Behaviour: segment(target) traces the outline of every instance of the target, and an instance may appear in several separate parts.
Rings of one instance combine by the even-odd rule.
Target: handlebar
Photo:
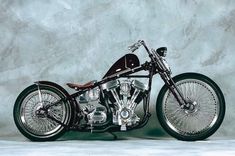
[[[152,60],[153,60],[152,56],[153,58],[153,55],[148,48],[145,43],[144,40],[138,40],[138,42],[137,42],[127,48],[132,51],[132,53],[137,50],[140,46],[143,46],[147,52],[149,56],[151,59]]]
[[[147,46],[143,40],[139,40],[139,41],[128,47],[128,49],[132,51],[133,52],[139,48],[141,46],[143,46],[148,54],[151,60],[151,62],[155,63],[156,67],[159,71],[168,71],[170,74],[170,69],[171,68],[167,67],[165,60],[155,51],[157,50],[151,49],[151,51],[149,50]],[[163,47],[158,50],[167,50],[165,49],[167,48]]]
[[[144,41],[143,40],[139,40],[139,41],[130,46],[128,46],[128,50],[132,51],[133,52],[137,50],[138,48],[144,44]]]

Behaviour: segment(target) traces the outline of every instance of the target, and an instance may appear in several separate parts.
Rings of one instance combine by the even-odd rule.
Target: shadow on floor
[[[164,132],[160,129],[156,129],[152,130],[149,130],[145,131],[141,130],[135,130],[127,132],[114,132],[113,134],[107,133],[109,132],[102,133],[98,133],[80,132],[72,131],[68,132],[62,137],[59,140],[63,141],[68,140],[100,140],[105,141],[124,140],[129,140],[130,138],[143,139],[150,139],[157,140],[165,138],[169,138],[169,136]],[[114,137],[116,136],[117,138]]]

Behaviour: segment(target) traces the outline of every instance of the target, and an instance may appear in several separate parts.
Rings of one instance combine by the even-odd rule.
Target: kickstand
[[[117,134],[116,136],[113,132],[109,132],[114,138],[115,141],[117,138]]]

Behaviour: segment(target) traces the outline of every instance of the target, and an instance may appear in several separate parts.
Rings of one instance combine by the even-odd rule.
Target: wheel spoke
[[[56,122],[42,115],[40,116],[36,114],[36,110],[40,109],[42,106],[40,105],[38,91],[34,91],[27,96],[22,103],[21,108],[21,114],[20,114],[22,121],[24,127],[29,131],[30,131],[36,135],[49,135],[59,130],[62,126]],[[67,118],[66,115],[66,108],[61,101],[60,105],[54,106],[53,106],[47,110],[50,110],[49,114],[57,120],[63,123]],[[57,94],[51,91],[41,89],[42,98],[42,102],[44,106],[49,105],[61,99]]]
[[[210,129],[213,125],[213,120],[218,117],[219,109],[218,103],[217,96],[215,92],[209,85],[202,81],[194,79],[186,79],[176,83],[176,84],[182,93],[185,99],[191,101],[196,102],[193,109],[191,110],[182,109],[177,102],[171,92],[167,91],[163,99],[163,109],[164,115],[168,125],[175,131],[184,135],[194,135],[199,134]]]

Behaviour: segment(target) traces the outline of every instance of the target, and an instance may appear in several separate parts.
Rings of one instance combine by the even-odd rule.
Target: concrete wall
[[[72,0],[59,0],[55,1],[49,0],[0,0],[0,119],[0,136],[9,136],[20,135],[14,124],[12,115],[13,105],[18,94],[27,86],[38,80],[48,80],[56,82],[63,86],[71,92],[65,85],[66,82],[79,82],[83,83],[89,80],[97,79],[101,79],[103,75],[116,60],[127,52],[127,46],[140,39],[145,40],[147,44],[154,48],[161,46],[168,46],[168,53],[167,57],[173,71],[173,75],[189,71],[199,72],[207,75],[213,79],[222,89],[226,98],[227,110],[224,122],[218,131],[215,136],[220,136],[235,137],[234,127],[235,114],[234,116],[235,86],[234,80],[235,72],[235,63],[234,59],[235,43],[235,1],[231,0],[210,0],[206,1],[202,0],[146,0],[136,1],[128,0],[124,1],[116,0],[117,1],[110,0],[96,1],[88,0],[84,1]],[[156,77],[153,84],[153,89],[151,102],[152,112],[155,113],[154,108],[155,103],[158,92],[163,84],[161,80]],[[155,130],[162,131],[156,120],[156,124],[149,125],[145,134],[150,134]],[[137,54],[144,60],[148,57],[140,50]]]

